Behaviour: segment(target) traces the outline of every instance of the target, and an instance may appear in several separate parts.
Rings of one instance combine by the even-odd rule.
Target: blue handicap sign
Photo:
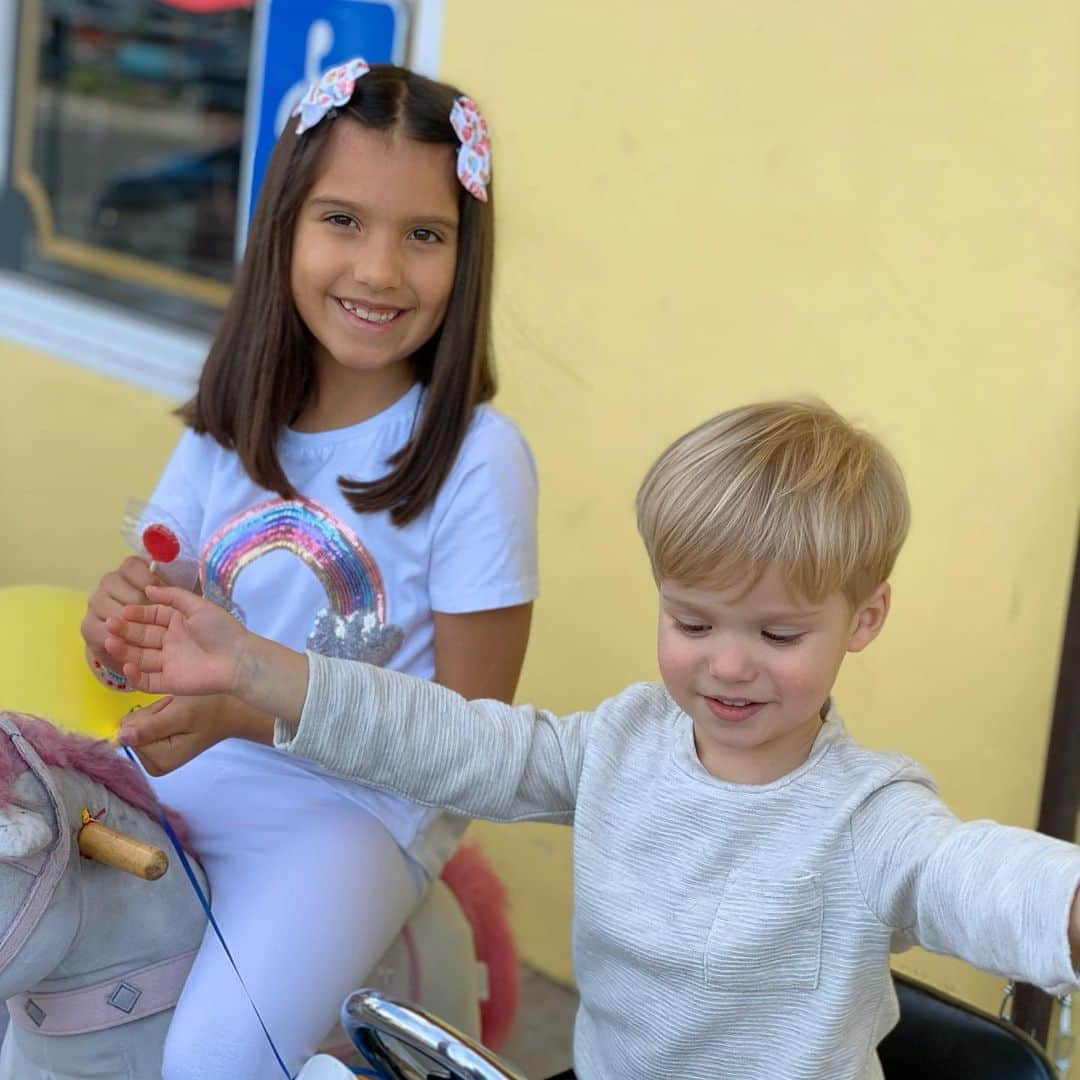
[[[243,194],[243,224],[250,219],[274,143],[310,84],[330,67],[359,55],[369,63],[403,63],[408,35],[408,10],[400,0],[264,0],[258,12],[251,78],[257,82],[249,91],[247,150],[248,161]]]

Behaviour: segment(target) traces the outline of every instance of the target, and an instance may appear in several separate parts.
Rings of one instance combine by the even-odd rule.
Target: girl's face
[[[316,405],[333,393],[339,417],[343,399],[363,402],[357,414],[344,420],[358,421],[390,404],[413,382],[410,356],[434,334],[445,316],[453,284],[458,240],[458,187],[453,168],[453,149],[448,145],[422,143],[395,133],[374,131],[342,118],[333,124],[314,183],[300,210],[295,231],[290,277],[293,301],[315,341]]]

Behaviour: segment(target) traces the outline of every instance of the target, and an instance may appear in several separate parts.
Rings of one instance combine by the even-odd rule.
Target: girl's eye
[[[440,242],[441,238],[435,231],[427,228],[417,228],[412,231],[412,237],[423,244],[434,244]]]
[[[800,633],[786,634],[777,634],[766,631],[762,631],[762,636],[767,640],[777,645],[783,646],[792,645],[798,642],[804,635]]]
[[[352,227],[357,225],[354,219],[347,215],[342,213],[330,214],[325,220],[332,225],[342,227]]]
[[[699,636],[709,631],[710,627],[705,624],[686,623],[678,619],[674,619],[675,625],[680,632],[690,636]]]

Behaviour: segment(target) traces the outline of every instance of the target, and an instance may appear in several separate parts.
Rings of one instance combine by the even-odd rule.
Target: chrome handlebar
[[[485,1048],[420,1007],[393,1000],[374,989],[362,989],[351,994],[342,1006],[341,1023],[346,1033],[371,1064],[385,1069],[393,1080],[428,1080],[434,1067],[444,1070],[454,1080],[527,1080],[501,1062]]]

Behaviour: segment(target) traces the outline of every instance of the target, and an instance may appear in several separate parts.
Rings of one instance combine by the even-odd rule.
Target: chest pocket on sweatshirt
[[[822,888],[819,875],[808,875],[787,881],[736,874],[729,874],[705,948],[705,982],[715,989],[748,991],[811,990],[818,986],[821,954],[823,910]]]

